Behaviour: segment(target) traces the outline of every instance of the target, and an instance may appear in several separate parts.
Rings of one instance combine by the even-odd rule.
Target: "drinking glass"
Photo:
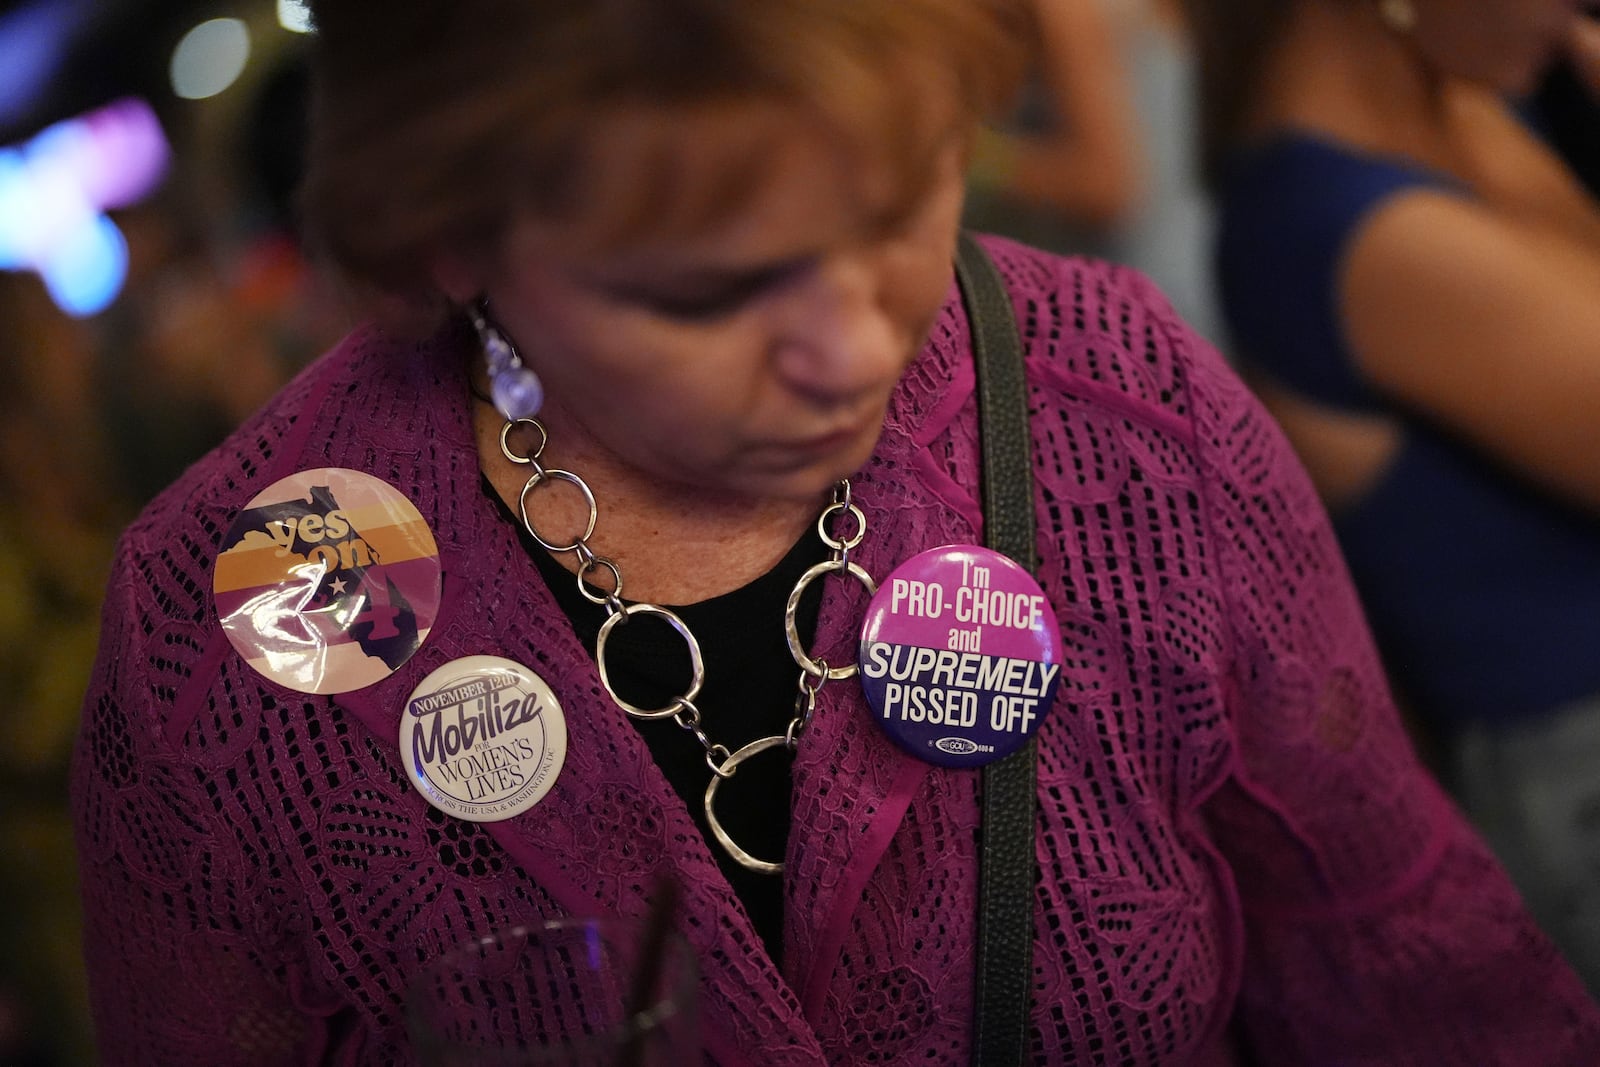
[[[500,930],[443,954],[415,977],[407,991],[408,1026],[420,1061],[425,1067],[673,1067],[702,1063],[695,1006],[696,969],[691,949],[680,935],[649,930],[643,921],[610,918],[554,920]]]

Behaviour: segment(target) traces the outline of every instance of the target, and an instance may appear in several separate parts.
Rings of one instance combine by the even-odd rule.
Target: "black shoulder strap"
[[[977,976],[974,1006],[973,1063],[985,1067],[1024,1065],[1030,1027],[1034,922],[1035,743],[1032,739],[1019,751],[983,769]],[[1022,350],[1010,299],[991,260],[970,235],[961,233],[955,269],[973,334],[982,453],[982,490],[987,545],[1015,560],[1031,573],[1037,573],[1030,432]]]

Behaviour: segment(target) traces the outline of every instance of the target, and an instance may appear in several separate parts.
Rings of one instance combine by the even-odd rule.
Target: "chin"
[[[830,494],[834,486],[842,479],[853,475],[853,470],[834,474],[832,470],[816,469],[782,474],[768,474],[752,476],[743,488],[750,497],[770,500],[817,501]]]
[[[854,455],[831,462],[818,462],[788,470],[746,471],[741,489],[753,497],[775,500],[814,501],[828,495],[839,480],[853,477],[870,456],[870,448],[857,459]]]
[[[826,494],[842,479],[853,477],[870,459],[878,439],[878,427],[874,427],[875,432],[862,434],[860,438],[823,455],[808,457],[794,457],[787,465],[782,458],[776,458],[771,466],[758,465],[743,468],[734,474],[737,490],[751,496],[772,499],[811,500]]]

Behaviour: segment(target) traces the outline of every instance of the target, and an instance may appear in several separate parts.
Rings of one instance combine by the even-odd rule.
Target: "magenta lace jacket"
[[[149,508],[124,536],[108,593],[102,654],[88,692],[74,775],[93,997],[105,1064],[407,1063],[400,994],[420,962],[497,924],[559,914],[637,913],[661,868],[685,883],[685,928],[701,962],[704,1043],[722,1067],[846,1064],[959,1065],[967,1060],[974,939],[976,774],[917,763],[881,737],[853,685],[829,684],[795,765],[783,973],[773,967],[685,810],[616,706],[506,523],[481,491],[459,349],[443,343],[406,348],[362,332],[320,362]],[[1013,298],[1029,359],[1042,574],[1066,642],[1063,683],[1040,737],[1033,1046],[1040,1064],[1231,1065],[1246,1045],[1266,1065],[1600,1064],[1600,1014],[1528,919],[1502,873],[1418,764],[1401,730],[1322,509],[1275,427],[1222,363],[1137,274],[989,241]],[[212,559],[238,508],[278,477],[318,465],[359,468],[405,490],[432,527],[444,561],[446,599],[423,649],[388,681],[339,697],[309,697],[266,682],[231,652],[211,605]],[[516,820],[476,826],[437,814],[408,786],[395,740],[402,701],[428,672],[455,658],[487,652],[528,664],[563,697],[571,738],[567,764],[550,795]],[[968,326],[954,294],[895,397],[881,444],[854,490],[872,531],[857,560],[878,578],[921,548],[981,540]],[[849,661],[859,603],[830,581],[819,628],[823,659]]]

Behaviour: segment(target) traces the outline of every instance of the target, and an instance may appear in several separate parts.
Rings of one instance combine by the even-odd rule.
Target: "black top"
[[[783,734],[793,716],[799,670],[789,650],[782,619],[791,590],[809,567],[828,558],[828,547],[810,530],[771,571],[740,589],[696,604],[666,606],[684,622],[701,647],[705,680],[696,702],[708,738],[732,751],[759,738]],[[782,878],[744,869],[712,838],[702,802],[712,774],[698,740],[671,719],[636,720],[618,707],[615,712],[633,722],[669,782],[686,804],[776,965],[782,966]],[[718,789],[716,809],[721,825],[741,848],[764,861],[784,860],[791,817],[791,759],[783,750],[771,750],[751,759]],[[634,616],[608,638],[607,666],[610,679],[620,696],[640,708],[660,708],[687,691],[691,667],[684,639],[665,622],[650,616]],[[606,609],[581,595],[575,578],[539,545],[485,479],[484,489],[513,528],[579,637],[593,656]],[[816,631],[822,582],[812,583],[797,613],[797,629],[804,646],[810,648]]]

